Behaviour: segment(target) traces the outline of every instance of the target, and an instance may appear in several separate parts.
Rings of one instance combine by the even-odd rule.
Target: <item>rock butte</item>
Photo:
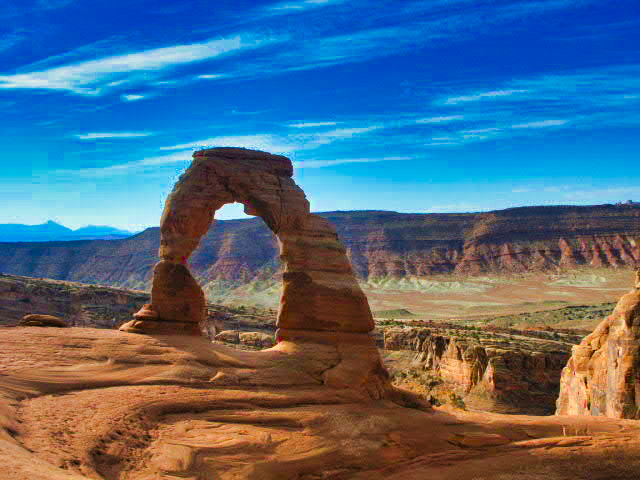
[[[561,376],[561,384],[556,413],[560,415],[601,415],[616,418],[640,419],[640,269],[636,274],[634,288],[620,299],[612,314],[600,323],[600,325],[578,345],[573,347],[571,357]]]
[[[390,389],[389,379],[371,335],[374,325],[368,302],[355,277],[344,247],[339,240],[334,226],[324,218],[310,213],[309,203],[303,192],[292,179],[293,167],[289,158],[241,148],[214,148],[195,152],[192,164],[179,179],[166,201],[160,224],[161,236],[159,255],[161,259],[154,268],[151,297],[151,304],[146,305],[119,330],[131,333],[199,335],[205,314],[205,298],[202,290],[187,268],[187,261],[209,229],[216,211],[227,203],[243,203],[246,214],[260,216],[277,237],[283,265],[283,291],[278,312],[276,337],[279,343],[275,349],[288,349],[282,342],[323,344],[335,347],[341,360],[323,373],[323,381],[327,384],[339,386],[368,384],[374,397],[379,398]]]

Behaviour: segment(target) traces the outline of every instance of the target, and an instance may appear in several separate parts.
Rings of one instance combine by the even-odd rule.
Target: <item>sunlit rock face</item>
[[[324,341],[327,333],[367,333],[373,329],[373,321],[367,300],[355,278],[345,249],[339,240],[334,226],[327,220],[311,213],[304,193],[292,180],[293,166],[288,158],[267,153],[237,148],[217,148],[196,152],[191,166],[180,178],[166,202],[161,220],[160,261],[154,268],[151,309],[157,316],[139,317],[121,328],[127,332],[146,332],[199,333],[198,325],[204,318],[204,294],[187,267],[187,260],[209,229],[216,211],[229,202],[243,203],[246,213],[261,217],[277,238],[281,259],[284,265],[283,288],[278,317],[278,339],[309,337]]]
[[[558,400],[556,413],[560,415],[587,415],[640,419],[640,273],[636,272],[635,287],[620,299],[612,314],[578,345],[573,348],[572,355],[562,374],[560,395]]]
[[[521,412],[540,414],[552,414],[559,387],[560,374],[569,357],[570,346],[564,343],[519,335],[503,333],[494,337],[488,331],[486,336],[473,338],[473,331],[460,328],[451,328],[443,324],[425,328],[387,328],[384,332],[384,350],[402,350],[416,352],[412,364],[437,378],[468,400],[472,397],[480,397],[488,401],[483,403],[483,408],[495,411]]]

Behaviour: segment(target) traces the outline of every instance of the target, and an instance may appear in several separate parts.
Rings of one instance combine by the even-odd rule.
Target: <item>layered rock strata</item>
[[[560,415],[588,415],[640,419],[640,272],[636,272],[635,287],[620,299],[612,314],[600,323],[597,328],[573,349],[571,358],[562,372],[561,387],[556,413]]]
[[[552,413],[560,381],[560,373],[569,356],[570,344],[531,337],[511,336],[503,333],[487,332],[478,333],[459,329],[437,328],[397,328],[387,328],[384,333],[384,350],[407,350],[416,353],[413,364],[445,382],[451,390],[461,395],[481,396],[494,401],[504,409],[534,413]]]
[[[46,314],[61,318],[70,326],[77,326],[101,328],[114,328],[130,319],[132,313],[149,300],[149,293],[70,282],[5,275],[0,275],[0,325],[17,325],[25,315],[36,314]]]
[[[489,272],[508,273],[530,271],[553,271],[577,267],[632,267],[640,265],[640,207],[636,205],[527,207],[475,214],[409,214],[376,211],[330,212],[318,215],[334,224],[357,276],[363,279],[386,277],[420,277],[438,273],[455,272],[474,275]],[[0,243],[0,271],[14,274],[143,289],[151,288],[153,265],[159,261],[160,232],[159,228],[151,228],[126,240],[23,243]],[[218,221],[203,238],[190,258],[190,269],[200,283],[214,289],[223,289],[253,282],[280,278],[279,245],[271,230],[261,219]]]

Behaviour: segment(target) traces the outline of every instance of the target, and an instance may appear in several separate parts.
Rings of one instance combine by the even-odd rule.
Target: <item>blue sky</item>
[[[165,197],[197,148],[216,146],[240,146],[284,154],[295,162],[295,179],[307,193],[314,211],[380,209],[413,212],[481,211],[525,205],[611,203],[640,197],[640,7],[636,0],[383,0],[183,1],[139,0],[92,2],[76,0],[3,0],[0,4],[0,223],[41,223],[51,218],[73,228],[89,224],[106,224],[134,230],[157,225]],[[226,206],[217,218],[236,218],[242,215],[236,206]]]

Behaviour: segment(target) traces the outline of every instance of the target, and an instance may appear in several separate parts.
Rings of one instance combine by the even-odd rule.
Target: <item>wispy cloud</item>
[[[122,94],[121,97],[123,101],[127,101],[128,102],[140,100],[144,99],[146,97],[145,95],[135,94]]]
[[[481,92],[471,95],[467,95],[447,98],[444,103],[449,105],[454,104],[479,101],[479,100],[505,97],[509,97],[513,95],[527,93],[527,90],[523,89],[515,89],[511,90],[498,90],[485,92]]]
[[[578,70],[571,73],[538,75],[527,78],[518,78],[505,83],[498,88],[466,94],[434,99],[432,103],[446,113],[446,109],[462,102],[465,108],[465,122],[473,124],[473,128],[467,128],[456,132],[446,131],[447,145],[451,142],[466,143],[535,134],[570,127],[574,130],[585,129],[612,128],[618,126],[640,125],[640,64],[616,65],[592,69]]]
[[[160,147],[160,150],[179,150],[201,148],[222,147],[226,146],[233,147],[240,147],[261,150],[276,153],[290,153],[305,150],[312,150],[324,145],[343,140],[347,140],[373,131],[383,127],[379,125],[372,126],[343,128],[326,131],[288,135],[283,136],[279,135],[262,133],[258,134],[233,136],[219,136],[176,145]]]
[[[301,0],[303,1],[280,2],[266,7],[266,11],[274,14],[289,13],[293,11],[303,11],[314,8],[343,3],[346,0]]]
[[[207,148],[220,147],[239,147],[279,153],[293,151],[294,147],[285,140],[275,135],[269,134],[253,134],[251,135],[219,136],[176,145],[160,147],[160,150],[179,150]]]
[[[415,121],[416,123],[421,124],[444,123],[461,120],[465,119],[463,115],[451,115],[449,116],[439,116],[427,118],[422,118]]]
[[[125,74],[130,81],[137,79],[134,74],[162,70],[218,57],[222,55],[258,47],[270,41],[269,39],[259,39],[249,35],[238,35],[233,37],[210,40],[206,42],[152,49],[123,55],[106,57],[42,70],[10,75],[0,75],[0,89],[45,89],[70,91],[77,94],[98,95],[110,88],[108,84],[122,80]]]
[[[561,126],[567,124],[570,120],[542,120],[540,121],[534,121],[520,124],[512,125],[511,128],[516,129],[524,129],[533,128],[535,129],[540,128],[544,128],[556,126]]]
[[[294,167],[299,168],[319,168],[343,164],[356,163],[369,163],[391,161],[407,161],[416,159],[416,157],[410,156],[387,156],[383,157],[375,157],[353,158],[349,158],[326,160],[306,160],[294,162]]]
[[[112,138],[119,139],[126,139],[131,138],[148,137],[154,134],[151,132],[95,132],[97,133],[75,134],[74,137],[81,140],[106,139]]]
[[[102,178],[106,176],[121,175],[125,175],[135,171],[143,170],[146,167],[160,167],[181,164],[187,165],[192,159],[192,151],[184,151],[161,156],[146,157],[140,160],[119,164],[101,167],[74,169],[60,169],[51,171],[46,174],[53,175],[92,178]]]
[[[487,127],[489,128],[474,129],[466,130],[462,130],[461,133],[466,134],[483,134],[495,132],[499,131],[502,129],[495,127]]]
[[[22,42],[26,37],[26,35],[20,32],[16,31],[2,36],[0,36],[0,52],[7,50]]]
[[[294,128],[311,128],[329,126],[333,126],[337,124],[337,122],[333,121],[326,121],[324,122],[307,122],[290,124],[287,126]]]

